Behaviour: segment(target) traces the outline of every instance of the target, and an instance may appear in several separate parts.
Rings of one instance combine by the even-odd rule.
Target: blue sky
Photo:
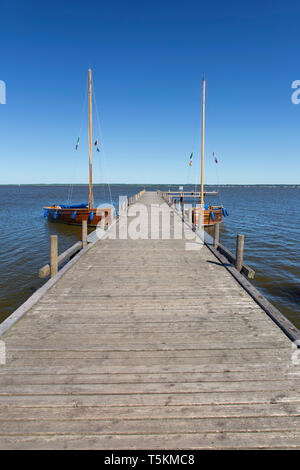
[[[82,1],[47,2],[0,0],[0,80],[6,81],[7,103],[0,106],[0,154],[1,160],[0,183],[84,183],[88,181],[87,109],[82,113],[87,81],[87,70],[91,66],[101,127],[101,154],[94,153],[94,182],[137,183],[189,183],[199,181],[200,171],[201,81],[204,73],[207,81],[206,109],[205,180],[207,184],[300,184],[300,106],[291,103],[292,81],[300,79],[299,60],[299,33],[300,3],[296,1],[179,1]],[[79,152],[74,151],[82,120],[84,116]],[[100,137],[94,111],[94,137]],[[192,169],[187,165],[191,151],[195,153]],[[218,166],[212,161],[213,150],[219,158]]]

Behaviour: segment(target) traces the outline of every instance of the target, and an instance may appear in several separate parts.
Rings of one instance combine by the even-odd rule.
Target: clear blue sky
[[[291,83],[300,78],[299,45],[300,3],[296,1],[186,1],[55,1],[47,2],[33,1],[0,0],[0,79],[7,83],[7,104],[0,106],[0,152],[1,160],[0,183],[84,183],[88,181],[87,116],[85,112],[80,151],[74,150],[81,123],[88,68],[92,68],[105,152],[95,155],[95,181],[122,183],[186,183],[198,180],[200,171],[201,80],[204,72],[207,82],[206,145],[205,180],[208,184],[300,183],[300,106],[291,103]],[[219,158],[218,179],[212,156],[214,150]],[[195,156],[192,170],[188,166],[189,154],[193,151]],[[94,136],[99,137],[95,127]]]

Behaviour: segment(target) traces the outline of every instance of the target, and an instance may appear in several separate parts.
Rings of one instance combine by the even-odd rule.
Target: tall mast
[[[205,78],[203,78],[203,90],[202,109],[202,138],[201,157],[201,191],[200,204],[203,205],[204,203],[204,192],[203,188],[204,172],[204,140],[205,120],[205,87],[206,81],[205,83]]]
[[[89,69],[89,76],[88,80],[89,84],[89,209],[93,208],[92,207],[92,84],[91,69]]]

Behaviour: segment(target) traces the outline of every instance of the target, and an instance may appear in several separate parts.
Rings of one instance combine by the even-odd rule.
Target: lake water
[[[283,313],[300,329],[300,252],[298,244],[300,240],[300,186],[240,186],[210,187],[206,186],[207,190],[218,189],[219,195],[215,198],[207,197],[206,202],[223,203],[230,215],[221,226],[221,243],[234,252],[236,233],[245,234],[245,262],[256,271],[254,285]],[[72,203],[87,202],[88,187],[83,185],[74,186],[71,192],[68,185],[22,185],[20,186],[0,186],[0,212],[1,216],[0,233],[1,240],[0,259],[0,322],[4,319],[26,300],[31,294],[46,281],[38,279],[38,269],[49,261],[49,234],[58,234],[60,253],[81,238],[81,227],[50,223],[43,216],[43,206],[59,202],[63,204],[68,202],[68,198],[72,196]],[[94,188],[94,197],[96,205],[105,202],[112,202],[117,206],[119,195],[133,195],[142,189],[153,190],[178,190],[178,185],[111,185],[110,192],[108,186],[100,185]],[[184,190],[194,189],[190,186],[184,186]]]

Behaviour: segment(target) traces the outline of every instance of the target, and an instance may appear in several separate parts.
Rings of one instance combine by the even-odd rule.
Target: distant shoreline
[[[286,184],[281,184],[220,184],[205,184],[206,187],[268,187],[272,188],[277,187],[283,187],[300,188],[300,183],[290,184]],[[145,187],[162,186],[187,186],[185,187],[194,186],[199,186],[199,183],[184,184],[178,183],[150,183],[146,184],[140,183],[109,183],[110,186],[141,186]],[[4,184],[3,182],[0,186],[53,186],[70,186],[68,185],[77,186],[88,186],[87,183],[28,183],[10,183]],[[103,186],[108,185],[108,183],[94,183],[93,186]]]

